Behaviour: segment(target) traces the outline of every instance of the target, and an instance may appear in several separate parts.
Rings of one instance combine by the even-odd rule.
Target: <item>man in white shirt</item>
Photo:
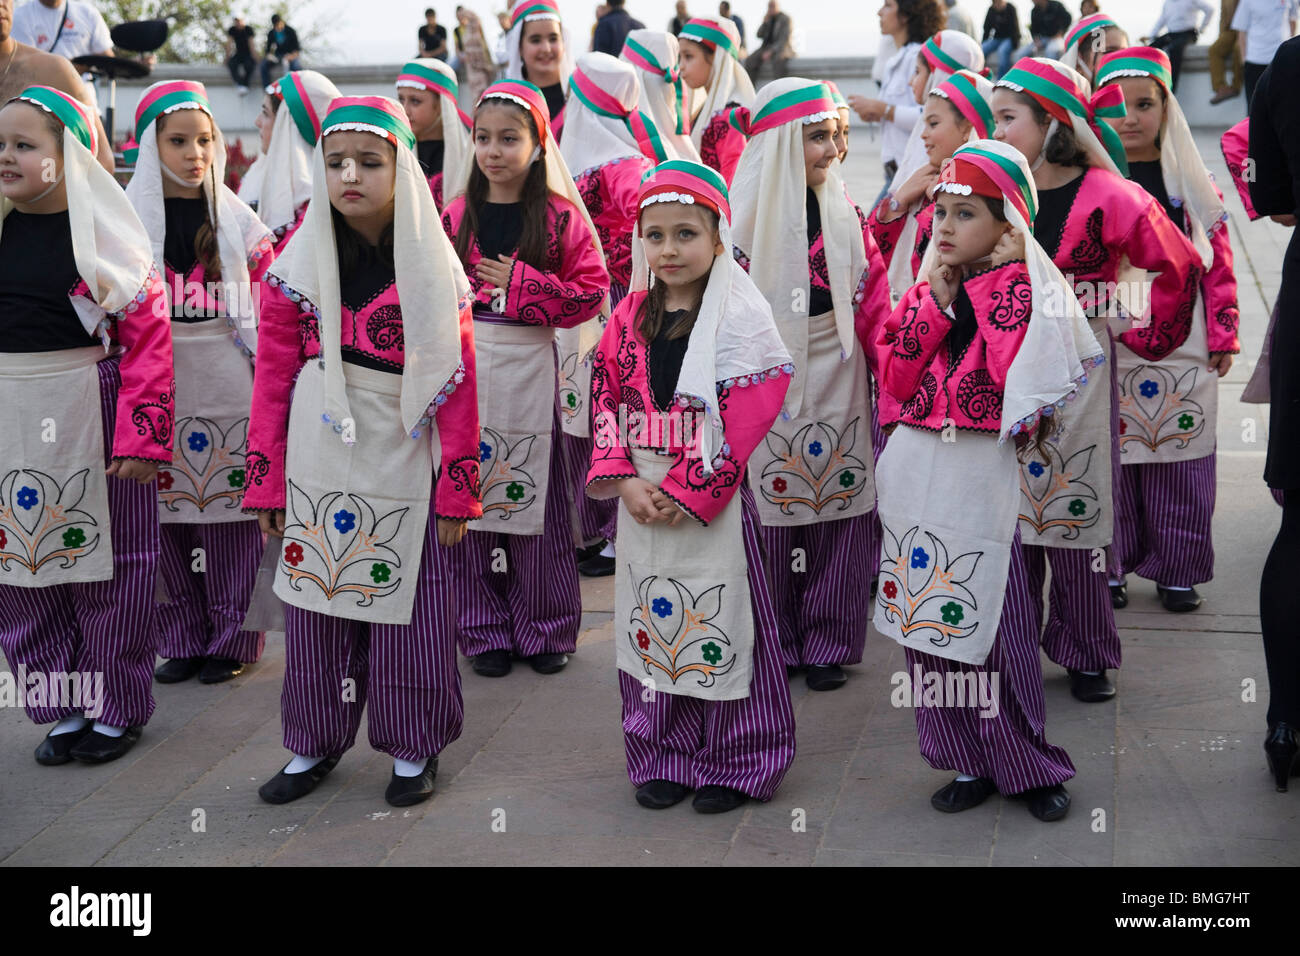
[[[1240,0],[1231,25],[1238,33],[1238,44],[1243,56],[1244,87],[1249,111],[1256,84],[1281,44],[1295,33],[1300,7],[1298,0]]]
[[[1149,37],[1141,38],[1143,42],[1167,52],[1171,65],[1172,90],[1176,95],[1184,49],[1195,42],[1199,33],[1207,26],[1215,11],[1210,0],[1165,0],[1158,19]],[[1168,32],[1162,35],[1161,28],[1167,28]]]
[[[17,41],[70,60],[84,54],[114,55],[109,29],[102,15],[93,4],[79,0],[30,0],[14,10],[12,34]],[[94,79],[90,74],[82,74],[92,110],[98,112]]]

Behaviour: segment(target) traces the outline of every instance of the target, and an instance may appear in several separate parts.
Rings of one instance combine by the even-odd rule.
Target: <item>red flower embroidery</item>
[[[772,490],[777,493],[783,493],[787,488],[787,482],[782,478],[779,477],[772,480]]]
[[[648,650],[650,643],[650,639],[645,630],[643,629],[637,631],[636,639],[638,644],[642,650]]]
[[[888,581],[883,585],[883,590],[886,597],[892,600],[897,596],[897,585],[892,581]]]
[[[6,547],[7,543],[7,536],[4,530],[0,528],[0,549]]]
[[[284,560],[296,568],[304,559],[304,553],[300,544],[295,541],[286,546],[284,556]]]
[[[1127,430],[1127,422],[1121,418],[1119,429],[1121,434],[1125,434]]]
[[[157,482],[160,490],[170,490],[174,482],[174,477],[168,470],[159,470],[157,477]]]

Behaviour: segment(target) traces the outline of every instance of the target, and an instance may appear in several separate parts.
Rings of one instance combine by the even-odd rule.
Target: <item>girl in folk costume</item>
[[[1116,346],[1116,376],[1119,386],[1121,480],[1115,495],[1117,580],[1111,581],[1112,597],[1120,607],[1128,602],[1124,574],[1127,570],[1156,581],[1158,594],[1167,611],[1193,611],[1202,601],[1194,586],[1212,578],[1214,560],[1211,533],[1216,483],[1217,379],[1226,374],[1239,350],[1237,288],[1223,199],[1200,156],[1183,113],[1171,91],[1171,72],[1167,53],[1147,46],[1108,53],[1097,61],[1097,86],[1116,84],[1123,90],[1127,112],[1123,118],[1108,120],[1124,142],[1130,178],[1158,200],[1172,222],[1182,227],[1195,245],[1205,271],[1188,340],[1157,363],[1147,362],[1122,343]]]
[[[1163,359],[1186,340],[1201,268],[1197,251],[1151,196],[1118,172],[1126,159],[1118,137],[1102,118],[1125,110],[1119,88],[1105,88],[1090,98],[1086,82],[1075,72],[1050,59],[1024,58],[995,85],[992,106],[997,125],[995,138],[1019,149],[1030,161],[1040,196],[1034,235],[1064,274],[1071,277],[1092,329],[1109,353],[1110,314],[1132,319],[1117,338],[1145,360]],[[1104,554],[1113,540],[1112,488],[1119,482],[1117,383],[1111,362],[1106,374],[1094,375],[1065,415],[1062,441],[1042,447],[1021,466],[1021,528],[1033,594],[1040,595],[1048,561],[1052,570],[1049,614],[1042,639],[1048,657],[1068,670],[1074,697],[1085,702],[1105,701],[1116,693],[1104,671],[1120,666],[1121,650],[1107,583]]]
[[[1093,82],[1096,61],[1100,55],[1128,47],[1127,33],[1111,18],[1101,13],[1079,18],[1064,37],[1064,49],[1059,61],[1077,72],[1095,86]]]
[[[834,139],[841,168],[846,161],[848,152],[848,137],[850,129],[850,120],[851,110],[847,101],[835,83],[831,81],[824,81],[830,93],[838,114],[838,120],[836,132]]]
[[[151,687],[156,631],[153,617],[159,531],[155,477],[159,465],[170,464],[173,426],[172,352],[163,284],[154,269],[148,236],[116,181],[96,162],[96,118],[83,104],[50,87],[29,87],[0,109],[0,330],[5,342],[0,358],[0,457],[0,644],[34,723],[56,723],[34,754],[41,764],[108,761],[121,756],[135,743],[154,709]],[[45,683],[56,675],[71,675],[69,683]]]
[[[505,76],[509,79],[528,81],[540,89],[543,95],[552,132],[558,143],[562,133],[568,84],[574,65],[567,28],[563,24],[556,0],[517,0],[511,14],[511,26],[505,39],[508,58]]]
[[[433,58],[422,58],[406,63],[402,68],[396,81],[398,99],[417,138],[417,154],[422,170],[427,178],[439,212],[445,206],[443,182],[460,183],[469,164],[473,162],[470,135],[471,120],[457,105],[459,92],[455,72],[443,61]]]
[[[603,53],[588,53],[580,57],[570,82],[570,103],[565,107],[571,133],[561,149],[567,167],[575,174],[577,190],[590,217],[605,256],[610,278],[610,303],[613,308],[626,295],[631,273],[631,237],[635,228],[638,190],[643,175],[666,157],[662,140],[651,116],[637,109],[640,91],[636,67]],[[559,330],[556,337],[560,364],[560,406],[563,431],[562,443],[577,510],[580,539],[587,547],[578,564],[580,574],[604,577],[614,572],[613,541],[616,518],[616,501],[591,499],[584,493],[592,449],[590,425],[590,353],[602,327],[599,320],[591,320],[575,328]]]
[[[180,682],[197,674],[204,684],[229,680],[262,655],[264,633],[241,630],[264,545],[256,520],[240,511],[257,334],[257,306],[262,278],[273,257],[271,231],[224,183],[226,149],[201,83],[165,80],[146,89],[136,110],[136,167],[126,193],[150,237],[156,266],[165,279],[171,302],[172,334],[177,377],[175,458],[157,474],[162,530],[159,564],[171,601],[158,607],[159,653],[166,659],[154,674],[161,683]]]
[[[259,216],[274,233],[276,254],[280,253],[302,221],[312,193],[312,158],[320,133],[320,123],[331,102],[340,95],[334,84],[322,74],[309,70],[289,72],[281,80],[269,87],[257,120],[265,156],[258,166],[264,167],[256,205]]]
[[[672,160],[657,167],[641,186],[631,291],[610,318],[597,352],[593,383],[597,436],[588,479],[591,494],[621,499],[614,627],[628,771],[641,806],[666,809],[695,788],[694,809],[708,814],[734,809],[750,798],[770,800],[793,760],[796,734],[753,496],[745,480],[747,460],[777,418],[794,367],[759,290],[733,259],[727,191],[721,175],[700,164]]]
[[[740,35],[731,18],[700,17],[689,20],[678,37],[681,80],[688,88],[705,90],[703,100],[690,119],[690,137],[703,163],[717,170],[729,184],[746,144],[745,136],[729,122],[730,111],[735,108],[752,106],[755,94],[752,82],[740,59]]]
[[[556,331],[597,320],[607,298],[610,280],[593,226],[550,129],[542,91],[522,80],[505,80],[486,89],[474,113],[475,164],[443,215],[443,225],[467,271],[474,294],[475,335],[484,386],[479,393],[484,513],[455,552],[459,646],[481,676],[502,676],[511,670],[511,652],[527,658],[534,670],[548,675],[563,668],[576,645],[581,606],[563,458],[555,358]]]
[[[834,139],[839,114],[824,83],[787,77],[768,84],[758,94],[752,116],[736,116],[751,138],[733,180],[735,253],[771,306],[778,329],[796,367],[781,416],[749,459],[750,484],[756,494],[785,663],[788,669],[807,668],[806,684],[813,690],[833,690],[848,680],[841,666],[861,661],[870,608],[859,593],[881,544],[872,533],[871,514],[875,499],[870,431],[871,378],[864,348],[891,309],[884,264],[860,212],[844,193]],[[795,237],[807,242],[807,258],[791,256]]]
[[[1036,619],[1017,528],[1018,472],[1015,446],[1044,445],[1062,406],[1103,355],[1069,286],[1029,231],[1038,205],[1029,165],[1016,149],[990,140],[978,140],[957,150],[935,189],[935,238],[922,265],[922,280],[907,293],[876,338],[882,388],[903,404],[900,421],[879,461],[876,476],[884,543],[874,626],[905,646],[922,755],[933,768],[959,771],[958,777],[931,797],[934,808],[950,813],[974,807],[995,791],[1027,800],[1031,814],[1045,822],[1065,816],[1071,799],[1062,784],[1075,773],[1067,753],[1045,741],[1045,707]],[[963,433],[945,442],[940,433],[954,424]]]
[[[255,513],[281,554],[273,590],[286,602],[286,661],[282,703],[284,744],[294,757],[258,791],[268,803],[285,803],[309,793],[353,744],[367,702],[370,745],[395,759],[385,799],[395,807],[419,803],[432,794],[438,754],[461,733],[463,710],[454,639],[450,552],[479,513],[476,373],[467,281],[445,236],[414,149],[416,141],[399,104],[384,97],[340,97],[322,117],[322,136],[313,157],[313,199],[301,226],[268,277],[254,395],[244,508]]]
[[[679,46],[677,38],[668,32],[638,29],[630,31],[619,58],[636,67],[641,90],[639,107],[651,116],[663,139],[666,151],[671,158],[699,161],[699,152],[691,137],[690,117],[685,85],[678,62]]]

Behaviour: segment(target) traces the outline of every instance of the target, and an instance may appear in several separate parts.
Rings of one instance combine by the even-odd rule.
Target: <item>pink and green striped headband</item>
[[[549,127],[549,111],[543,94],[537,86],[525,80],[505,79],[497,82],[486,88],[479,98],[478,105],[491,98],[499,98],[511,101],[525,108],[531,115],[536,126],[541,146],[544,151]]]
[[[720,47],[728,52],[735,59],[739,60],[739,50],[734,40],[721,26],[719,22],[708,18],[693,18],[683,27],[678,38],[697,42],[712,50]]]
[[[195,81],[163,81],[148,89],[136,107],[135,138],[138,142],[149,127],[162,115],[176,109],[187,108],[200,108],[212,118],[213,113],[203,85]]]
[[[954,153],[951,162],[945,165],[935,190],[968,195],[972,192],[976,194],[1009,200],[1024,217],[1026,224],[1032,224],[1037,210],[1034,194],[1024,169],[1011,159],[992,150],[975,144],[960,146]]]
[[[675,133],[679,135],[689,134],[690,129],[684,106],[684,85],[677,65],[662,66],[647,48],[629,37],[625,42],[621,56],[628,62],[662,78],[664,82],[671,84],[674,89]]]
[[[744,107],[733,108],[728,115],[729,123],[748,138],[787,123],[800,119],[806,120],[823,115],[838,118],[838,110],[830,91],[824,83],[819,82],[776,96],[755,113]]]
[[[939,71],[954,73],[970,67],[963,64],[942,49],[942,34],[936,34],[925,41],[920,52],[929,65],[932,72]]]
[[[1096,63],[1096,84],[1100,89],[1107,81],[1126,76],[1147,76],[1153,78],[1162,85],[1167,93],[1171,91],[1172,83],[1171,65],[1167,54],[1162,50],[1150,47],[1132,47],[1103,55]]]
[[[668,160],[646,172],[642,179],[638,196],[638,211],[653,202],[662,201],[683,202],[689,204],[699,201],[730,223],[731,211],[725,180],[714,170],[704,165],[686,160]]]
[[[995,120],[989,105],[979,91],[976,81],[978,75],[971,71],[963,69],[956,72],[950,77],[937,85],[929,94],[947,99],[964,118],[971,122],[977,133],[979,138],[991,138],[995,124]]]
[[[322,138],[333,132],[356,130],[378,135],[396,146],[400,144],[414,150],[416,141],[400,106],[390,99],[376,96],[340,97],[332,101],[322,123]]]
[[[603,89],[579,68],[575,68],[570,80],[570,90],[587,109],[600,116],[622,121],[637,143],[643,155],[657,163],[665,161],[668,157],[659,132],[652,118],[643,111],[626,109],[616,98]]]
[[[1068,51],[1085,36],[1108,27],[1121,29],[1116,22],[1104,14],[1098,13],[1080,19],[1067,33],[1064,41],[1063,52]]]
[[[284,106],[288,108],[296,128],[302,137],[309,145],[314,146],[321,135],[321,122],[301,79],[294,72],[290,73],[278,83],[278,89]]]
[[[458,105],[458,84],[456,80],[438,71],[427,67],[417,62],[408,62],[401,69],[395,83],[397,87],[404,87],[426,89],[447,98],[454,104],[461,119],[467,128],[472,127],[472,122]]]
[[[97,142],[95,125],[83,104],[59,90],[46,86],[32,86],[25,89],[15,98],[32,104],[46,112],[51,113],[93,154],[97,151]]]
[[[551,19],[563,22],[557,6],[552,0],[523,0],[512,13],[511,22],[512,29],[521,22],[534,20]]]
[[[1071,115],[1084,120],[1098,137],[1117,168],[1127,176],[1126,152],[1118,135],[1104,119],[1127,115],[1122,90],[1115,86],[1103,87],[1089,97],[1085,89],[1080,89],[1070,76],[1062,73],[1047,63],[1026,58],[1006,73],[995,85],[1025,93],[1041,105],[1047,113],[1063,123],[1071,124]]]

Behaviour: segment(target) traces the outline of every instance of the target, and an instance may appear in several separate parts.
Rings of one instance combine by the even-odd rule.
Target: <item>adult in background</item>
[[[1281,285],[1277,303],[1278,318],[1269,347],[1271,405],[1268,447],[1264,478],[1270,488],[1282,490],[1283,512],[1282,524],[1263,567],[1260,585],[1260,616],[1269,684],[1268,734],[1264,746],[1278,792],[1287,790],[1298,752],[1297,729],[1300,725],[1300,630],[1295,626],[1293,610],[1295,586],[1300,577],[1300,320],[1300,242],[1293,233],[1283,260]],[[1257,212],[1294,228],[1300,189],[1300,126],[1296,123],[1295,92],[1300,86],[1300,38],[1281,43],[1261,77],[1254,82],[1247,73],[1247,98],[1251,101],[1248,156],[1255,161],[1255,174],[1249,185],[1250,197]]]
[[[14,10],[12,34],[18,42],[70,60],[76,57],[88,54],[113,56],[114,52],[109,30],[102,15],[93,4],[79,0],[32,0]],[[98,112],[93,75],[83,73],[82,77],[92,111]]]
[[[678,36],[685,25],[691,18],[685,0],[677,0],[675,7],[675,15],[670,24],[670,31],[674,36]]]
[[[645,29],[645,25],[632,17],[625,9],[625,0],[607,0],[608,11],[599,18],[595,26],[592,48],[595,52],[601,52],[616,57],[621,53],[628,33],[635,29]]]
[[[1221,0],[1218,37],[1210,46],[1208,52],[1211,85],[1214,95],[1209,102],[1214,105],[1241,94],[1243,80],[1243,62],[1237,39],[1238,33],[1231,26],[1238,0]],[[1226,83],[1227,61],[1231,58],[1233,80],[1231,84]]]
[[[460,89],[461,104],[463,108],[472,109],[480,94],[495,80],[496,66],[487,43],[481,20],[477,14],[470,9],[462,7],[459,12],[460,24],[457,28],[457,44],[459,57]]]
[[[993,0],[984,20],[982,48],[987,63],[995,74],[995,79],[999,79],[1010,68],[1012,51],[1020,47],[1021,33],[1017,10],[1006,0]]]
[[[65,93],[88,105],[94,105],[85,85],[70,62],[65,58],[20,42],[13,36],[14,12],[13,0],[0,0],[0,100],[0,104],[4,104],[30,86],[48,86]],[[100,118],[95,115],[97,149],[96,156],[102,166],[110,172],[115,169],[111,142],[104,132]]]
[[[740,48],[741,54],[743,57],[746,44],[744,23],[741,17],[731,12],[731,4],[726,0],[722,0],[719,5],[719,15],[732,21],[735,25],[740,38]]]
[[[1141,42],[1166,52],[1171,62],[1172,91],[1176,96],[1184,49],[1190,44],[1194,44],[1199,34],[1208,24],[1214,13],[1214,8],[1209,0],[1164,0],[1159,17],[1149,36],[1141,38]],[[1204,19],[1198,18],[1198,11],[1204,14]],[[1161,34],[1162,27],[1169,32]]]
[[[946,29],[958,30],[974,39],[979,39],[974,27],[972,18],[967,10],[956,0],[944,0],[947,11]]]
[[[1092,16],[1100,11],[1099,5],[1097,0],[1083,0],[1080,4],[1080,17]]]
[[[437,23],[436,11],[432,8],[428,8],[424,11],[425,23],[417,30],[417,57],[434,58],[447,61],[447,31],[445,27]]]
[[[252,52],[252,42],[255,32],[252,27],[247,24],[242,17],[235,16],[231,27],[227,30],[226,49],[227,58],[226,64],[239,94],[244,96],[249,90],[248,83],[257,64]]]
[[[260,66],[260,73],[263,87],[269,86],[272,78],[271,74],[274,67],[283,64],[287,72],[300,69],[299,59],[301,50],[296,31],[286,23],[282,15],[276,14],[272,16],[272,25],[267,35],[263,59]]]
[[[1298,10],[1297,0],[1240,0],[1230,25],[1238,32],[1238,48],[1243,58],[1243,77],[1248,112],[1251,108],[1255,86],[1283,42],[1295,33]]]
[[[1041,57],[1055,59],[1061,55],[1063,48],[1063,38],[1072,21],[1070,13],[1058,0],[1033,0],[1029,29],[1031,41],[1014,52],[1012,59],[1013,64],[1026,56]]]
[[[882,37],[890,36],[897,49],[884,66],[879,99],[854,94],[847,98],[850,106],[864,122],[882,122],[881,152],[885,184],[872,206],[879,205],[896,173],[908,138],[922,111],[910,86],[922,43],[943,29],[946,21],[946,9],[940,0],[885,0],[878,13]]]
[[[776,78],[783,78],[788,74],[788,61],[794,57],[794,51],[791,45],[792,27],[790,17],[780,10],[777,0],[769,0],[766,15],[757,32],[761,45],[759,49],[745,59],[744,65],[751,78],[756,79],[764,64],[771,64]]]

